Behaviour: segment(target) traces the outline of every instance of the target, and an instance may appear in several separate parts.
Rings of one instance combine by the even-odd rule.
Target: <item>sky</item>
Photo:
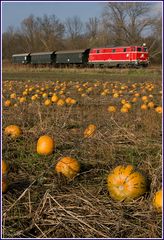
[[[2,4],[2,32],[4,32],[9,28],[7,27],[12,26],[15,28],[19,28],[21,23],[24,19],[28,17],[32,14],[37,17],[41,17],[45,14],[49,16],[50,15],[55,14],[58,19],[62,21],[64,21],[66,18],[75,16],[79,16],[82,21],[85,22],[91,17],[100,17],[102,13],[106,3],[101,1],[97,2],[61,2],[63,1],[55,2],[47,2],[49,1],[43,2],[10,2],[4,1]],[[161,4],[162,3],[158,2],[154,4],[153,11],[158,14],[158,12],[161,12]]]
[[[28,17],[32,14],[37,17],[39,16],[40,17],[44,15],[44,14],[49,15],[55,14],[61,21],[64,21],[66,18],[74,16],[79,16],[82,21],[86,21],[91,17],[100,16],[103,10],[105,3],[95,2],[42,2],[3,2],[2,7],[2,32],[6,31],[9,26],[19,27],[22,20]]]

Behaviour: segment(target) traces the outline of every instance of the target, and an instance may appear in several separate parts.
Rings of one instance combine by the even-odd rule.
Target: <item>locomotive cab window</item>
[[[143,48],[143,51],[146,52],[147,52],[147,48]]]
[[[126,52],[126,48],[124,48],[123,51]]]
[[[137,51],[140,52],[143,50],[141,48],[137,48]]]

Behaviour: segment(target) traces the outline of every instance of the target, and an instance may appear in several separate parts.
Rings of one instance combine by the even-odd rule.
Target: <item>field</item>
[[[3,206],[2,231],[3,238],[162,238],[162,214],[152,206],[153,194],[162,187],[162,115],[161,111],[162,101],[162,75],[160,67],[144,69],[60,69],[39,68],[33,69],[26,67],[3,67],[3,87],[2,96],[3,104],[2,127],[3,133],[8,125],[14,124],[19,126],[22,130],[22,135],[16,139],[4,134],[2,148],[3,158],[9,166],[8,181],[8,191],[2,195]],[[116,201],[110,197],[107,186],[107,176],[112,169],[119,165],[128,165],[132,165],[137,169],[147,178],[148,186],[145,194],[131,201]],[[55,166],[59,159],[65,156],[69,156],[78,160],[80,164],[80,171],[74,179],[70,180],[63,176],[56,173]],[[39,155],[36,150],[37,139],[44,134],[51,136],[55,142],[55,147],[52,154],[45,156]],[[93,124],[97,127],[92,135],[84,138],[84,131],[89,124]],[[59,106],[56,101],[51,101],[54,95],[63,100],[63,105]],[[72,103],[67,101],[68,97],[73,99]],[[110,110],[109,106],[114,106],[114,111]]]

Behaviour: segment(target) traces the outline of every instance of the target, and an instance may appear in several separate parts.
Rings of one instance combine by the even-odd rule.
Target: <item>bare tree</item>
[[[49,16],[45,15],[42,17],[37,17],[37,18],[32,15],[25,19],[24,19],[21,25],[21,30],[24,36],[26,43],[28,47],[29,51],[41,51],[39,50],[46,51],[51,51],[51,50],[56,48],[60,49],[64,32],[64,25],[57,19],[55,15],[53,15]]]
[[[73,40],[82,35],[83,28],[83,24],[81,20],[78,16],[75,16],[71,18],[67,18],[65,24],[66,32],[67,36],[71,38]]]
[[[88,18],[90,19],[86,22],[86,34],[87,34],[89,38],[94,38],[98,35],[99,31],[99,19],[96,17],[92,18]]]
[[[150,57],[151,61],[154,62],[158,62],[158,63],[162,61],[162,17],[158,16],[160,17],[155,20],[157,21],[154,21],[153,30],[151,35],[145,38],[145,42],[147,43],[149,49]]]
[[[112,2],[108,2],[107,5],[103,14],[103,19],[104,27],[110,31],[113,39],[113,43],[117,45],[122,44],[136,44],[140,43],[143,34],[145,30],[152,27],[152,25],[154,21],[154,19],[150,17],[147,13],[150,12],[150,4],[148,3],[136,2],[128,2],[122,3]]]
[[[39,38],[45,50],[49,51],[55,48],[58,49],[56,48],[60,49],[62,45],[62,41],[64,34],[64,25],[57,19],[55,15],[48,16],[46,15],[45,14],[43,18],[38,17],[36,20],[38,26],[39,32]]]
[[[66,39],[66,48],[71,49],[78,49],[84,46],[84,27],[83,23],[79,17],[78,16],[74,16],[66,19],[65,23]]]
[[[37,40],[38,32],[39,32],[37,23],[35,17],[32,15],[30,15],[30,16],[22,21],[21,26],[21,31],[24,37],[24,39],[27,45],[28,52],[29,52],[36,49],[37,47],[37,43],[38,45]]]

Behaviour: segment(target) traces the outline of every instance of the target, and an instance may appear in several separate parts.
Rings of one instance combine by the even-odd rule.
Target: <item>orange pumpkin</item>
[[[58,97],[56,94],[54,94],[51,99],[52,102],[57,102],[59,98]]]
[[[6,100],[4,104],[5,106],[6,107],[12,106],[11,105],[11,101],[10,100]]]
[[[44,102],[45,107],[46,106],[50,106],[52,103],[53,102],[49,99],[46,99]]]
[[[2,193],[5,193],[7,190],[7,180],[8,166],[4,160],[2,160]]]
[[[65,157],[61,158],[59,162],[56,165],[55,169],[57,173],[61,173],[66,177],[70,179],[73,179],[77,174],[80,170],[80,166],[79,162],[75,159],[70,157]]]
[[[162,107],[159,106],[155,108],[155,111],[159,113],[162,113]]]
[[[132,107],[130,103],[128,103],[128,102],[124,104],[123,107],[126,108],[131,109],[131,107]]]
[[[123,113],[125,113],[129,112],[129,108],[122,106],[124,107],[121,107],[120,111]]]
[[[158,212],[162,212],[162,189],[158,191],[154,194],[153,201],[153,205],[156,209]]]
[[[144,176],[140,173],[136,171],[134,171],[134,169],[132,165],[123,166],[119,165],[121,166],[117,166],[108,176],[107,182],[108,188],[110,195],[113,199],[118,201],[129,200],[136,198],[142,195],[146,192],[146,180]]]
[[[75,99],[71,98],[70,104],[73,105],[77,103],[77,101]]]
[[[6,127],[5,130],[5,134],[11,136],[13,138],[18,138],[22,133],[22,131],[20,127],[16,125],[10,125]]]
[[[41,136],[38,140],[37,145],[37,153],[41,155],[47,155],[52,154],[52,153],[54,149],[54,141],[51,137],[47,135],[45,135]]]
[[[148,108],[146,104],[142,104],[141,107],[142,110],[147,110]]]
[[[7,181],[4,181],[3,179],[2,184],[2,193],[6,193],[7,192],[8,184],[7,186]]]
[[[116,112],[116,110],[117,110],[115,106],[109,106],[107,110],[109,111],[107,112]]]
[[[64,106],[65,102],[63,99],[59,99],[57,102],[57,106]]]
[[[154,102],[150,102],[146,105],[150,108],[154,108],[154,104],[155,106]]]
[[[2,175],[7,174],[8,170],[8,166],[4,160],[2,160]]]
[[[71,100],[73,100],[69,97],[67,98],[66,98],[65,102],[69,105],[71,105]]]
[[[96,126],[93,124],[89,124],[88,126],[84,131],[84,136],[85,138],[89,138],[89,137],[93,136],[94,132],[95,134]]]
[[[11,99],[16,99],[16,93],[12,93],[10,96]]]

